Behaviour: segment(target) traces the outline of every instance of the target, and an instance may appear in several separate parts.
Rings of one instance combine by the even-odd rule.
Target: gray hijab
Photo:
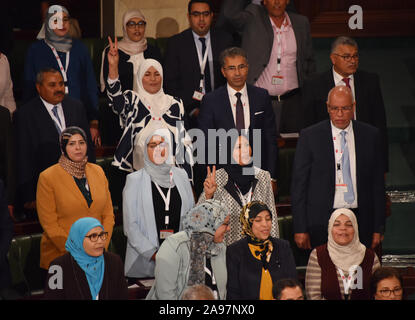
[[[50,45],[54,47],[57,51],[62,52],[70,52],[72,45],[72,39],[68,31],[66,35],[62,37],[56,35],[50,25],[53,25],[53,21],[55,18],[55,14],[58,18],[60,16],[59,12],[59,8],[65,13],[69,16],[69,12],[66,8],[62,6],[56,5],[49,7],[44,24],[45,28],[45,41]]]
[[[161,128],[154,131],[146,138],[144,148],[144,170],[149,174],[152,181],[156,183],[160,186],[164,188],[169,188],[175,186],[174,180],[171,178],[172,170],[173,163],[171,159],[171,135],[168,129],[164,128]],[[149,158],[147,150],[147,146],[149,142],[153,136],[159,136],[164,139],[163,146],[166,150],[167,158],[164,162],[160,164],[156,164],[152,162]],[[161,145],[161,143],[154,151],[153,157],[157,153]]]

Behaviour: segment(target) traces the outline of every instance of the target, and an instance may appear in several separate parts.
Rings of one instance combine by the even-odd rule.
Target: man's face
[[[210,9],[209,5],[206,3],[192,3],[190,14],[188,14],[189,23],[191,28],[194,32],[200,36],[206,35],[210,29],[212,23],[213,17],[213,13]]]
[[[41,98],[43,98],[47,102],[51,104],[55,105],[59,103],[64,99],[65,93],[65,88],[63,78],[59,72],[44,72],[43,75],[43,80],[39,85],[37,82],[36,87],[38,92]]]
[[[336,127],[340,129],[345,129],[353,118],[354,114],[355,104],[352,99],[352,96],[343,92],[337,92],[330,95],[329,100],[327,103],[328,112],[332,123]]]
[[[334,52],[330,56],[333,65],[336,72],[344,77],[347,77],[355,73],[358,67],[359,60],[358,55],[358,50],[356,47],[349,45],[338,45]]]
[[[285,14],[285,9],[289,2],[289,0],[263,0],[263,3],[268,12],[268,14],[272,17],[280,18],[281,17]]]
[[[237,91],[241,90],[245,84],[247,79],[248,71],[248,65],[246,59],[242,56],[235,56],[233,57],[229,56],[225,58],[225,63],[221,70],[223,75],[227,80],[228,84]]]

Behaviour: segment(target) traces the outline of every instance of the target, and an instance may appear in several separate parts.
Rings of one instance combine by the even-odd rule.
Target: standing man
[[[337,208],[349,208],[354,212],[358,220],[359,234],[360,241],[369,248],[375,248],[379,243],[385,227],[385,193],[382,163],[379,159],[381,152],[380,135],[378,129],[362,122],[352,120],[356,104],[353,99],[352,91],[347,86],[337,86],[329,91],[327,102],[327,109],[330,119],[322,121],[301,131],[296,150],[294,162],[291,190],[294,230],[294,238],[299,248],[306,249],[314,248],[327,242],[327,235],[328,223],[331,213]]]
[[[208,129],[223,129],[226,131],[236,128],[240,131],[248,129],[250,133],[255,129],[261,129],[261,169],[269,171],[273,182],[274,193],[276,189],[276,178],[277,158],[278,152],[274,114],[272,110],[271,103],[269,96],[265,90],[248,84],[246,82],[249,70],[248,60],[246,54],[242,48],[233,47],[225,50],[221,53],[220,60],[222,73],[227,80],[227,84],[204,96],[202,101],[200,114],[198,119],[199,127],[204,133],[207,141],[208,133]]]
[[[164,69],[164,88],[167,93],[182,99],[185,107],[185,112],[189,118],[190,126],[197,127],[196,119],[199,113],[200,102],[205,94],[224,84],[225,80],[222,76],[218,59],[221,52],[226,48],[232,46],[233,42],[231,35],[224,32],[217,32],[211,28],[213,18],[213,14],[211,4],[209,0],[191,0],[188,5],[188,17],[190,28],[170,38],[168,42],[165,54]]]
[[[24,206],[25,209],[31,210],[35,209],[36,203],[36,190],[38,178],[40,173],[52,165],[56,164],[62,152],[60,148],[60,134],[66,127],[73,126],[77,126],[81,128],[86,132],[88,139],[88,162],[95,162],[95,155],[90,133],[86,112],[81,102],[72,98],[65,94],[65,87],[63,78],[59,71],[52,68],[43,69],[37,74],[36,81],[36,88],[39,95],[17,110],[16,114],[17,120],[17,169],[18,173],[17,192],[19,204]]]
[[[315,65],[309,23],[307,18],[292,12],[285,12],[290,0],[263,0],[261,6],[253,3],[246,6],[246,0],[225,0],[223,12],[226,17],[242,35],[242,48],[246,51],[250,65],[250,69],[247,82],[267,90],[271,98],[273,107],[276,117],[278,133],[298,132],[301,126],[301,94],[300,90],[306,77],[315,71]]]
[[[328,93],[333,86],[343,85],[350,88],[356,103],[356,108],[352,119],[368,123],[379,129],[381,138],[383,158],[385,162],[385,167],[384,172],[388,172],[388,145],[386,121],[385,109],[378,75],[360,70],[358,70],[359,58],[358,46],[355,40],[351,38],[342,36],[335,39],[332,45],[330,58],[333,65],[332,69],[326,71],[312,76],[305,83],[303,90],[304,120],[303,128],[329,118],[326,109],[326,98]]]

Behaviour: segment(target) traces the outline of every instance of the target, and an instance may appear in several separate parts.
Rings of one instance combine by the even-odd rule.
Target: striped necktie
[[[61,133],[61,131],[62,123],[58,114],[57,106],[56,105],[52,108],[52,112],[54,115],[56,120],[58,121],[60,126],[57,125],[57,124],[55,120],[55,125],[60,135]]]

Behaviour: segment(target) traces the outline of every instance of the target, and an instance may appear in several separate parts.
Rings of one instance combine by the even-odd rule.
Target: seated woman
[[[146,138],[146,151],[144,155],[144,168],[128,175],[123,194],[123,220],[124,232],[127,237],[127,247],[125,265],[125,275],[133,278],[154,277],[155,257],[157,251],[162,243],[168,236],[181,230],[181,223],[184,216],[194,205],[194,199],[191,186],[186,173],[184,170],[173,166],[170,138],[170,131],[164,128],[155,131]]]
[[[161,246],[156,256],[155,281],[153,286],[147,296],[146,300],[180,300],[186,288],[198,284],[205,284],[213,290],[216,299],[225,299],[227,278],[225,257],[226,253],[226,248],[223,242],[224,237],[229,228],[229,220],[226,209],[217,201],[209,200],[195,207],[186,214],[183,221],[183,231],[168,237]]]
[[[371,293],[374,300],[403,300],[403,295],[402,276],[397,269],[389,267],[381,267],[374,272],[371,279]]]
[[[341,208],[334,211],[330,217],[328,229],[328,243],[318,247],[313,250],[310,255],[306,272],[306,278],[305,283],[307,298],[310,300],[370,300],[370,279],[374,271],[381,266],[378,258],[372,249],[367,248],[359,241],[357,220],[354,214],[351,210],[345,208]]]
[[[105,247],[108,247],[114,224],[114,214],[107,180],[105,174],[100,166],[88,162],[86,136],[85,132],[80,127],[67,127],[62,133],[60,139],[62,154],[58,163],[45,170],[40,174],[37,186],[36,205],[40,223],[44,231],[41,239],[40,258],[40,267],[47,270],[51,261],[66,253],[65,246],[69,231],[74,222],[83,217],[93,217],[99,220],[109,234]]]
[[[108,237],[108,233],[97,219],[89,217],[78,219],[71,227],[65,247],[68,253],[52,261],[49,269],[48,278],[45,285],[45,291],[44,298],[48,300],[56,299],[59,300],[109,300],[128,299],[128,291],[126,279],[124,278],[123,265],[120,257],[115,254],[109,252],[105,252],[105,244]]]
[[[273,300],[273,292],[272,294],[273,283],[280,279],[287,278],[297,278],[297,273],[294,258],[288,241],[271,237],[272,217],[271,212],[267,205],[259,201],[252,201],[243,207],[240,214],[240,220],[245,237],[227,247],[226,261],[228,278],[227,287],[227,300]]]
[[[271,178],[269,172],[253,166],[252,155],[252,149],[246,136],[242,135],[233,143],[228,138],[227,151],[227,165],[217,171],[213,166],[212,172],[208,166],[207,171],[207,176],[204,185],[204,191],[199,198],[198,204],[208,199],[216,199],[223,202],[229,211],[231,232],[224,238],[227,246],[242,238],[242,228],[239,217],[242,207],[254,200],[264,202],[270,210],[272,218],[271,236],[279,238],[279,231],[274,196],[272,189]],[[245,170],[251,170],[251,172],[245,172]]]

